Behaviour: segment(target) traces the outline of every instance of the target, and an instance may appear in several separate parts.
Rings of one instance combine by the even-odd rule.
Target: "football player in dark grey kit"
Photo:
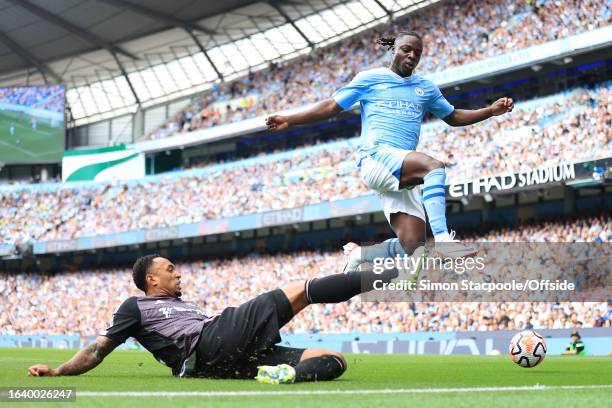
[[[260,295],[238,307],[228,307],[216,316],[207,316],[194,304],[181,300],[181,273],[170,260],[157,255],[147,255],[138,259],[133,268],[134,284],[146,294],[141,297],[130,297],[122,303],[113,315],[113,322],[91,345],[77,353],[73,358],[54,369],[41,363],[27,369],[30,376],[59,376],[83,374],[100,364],[105,357],[128,338],[133,337],[159,361],[171,368],[174,376],[217,378],[254,378],[263,383],[283,383],[330,380],[340,377],[347,367],[346,361],[340,353],[329,350],[292,348],[278,345],[281,340],[279,330],[304,308],[313,303],[338,303],[372,289],[374,280],[390,281],[397,276],[397,271],[386,271],[381,274],[365,271],[331,275],[290,284]]]

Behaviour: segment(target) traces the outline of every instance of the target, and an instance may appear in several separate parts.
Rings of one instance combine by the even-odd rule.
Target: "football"
[[[531,368],[536,366],[544,360],[547,350],[546,342],[544,338],[533,330],[525,330],[515,335],[512,339],[509,346],[509,355],[513,362],[524,368]]]

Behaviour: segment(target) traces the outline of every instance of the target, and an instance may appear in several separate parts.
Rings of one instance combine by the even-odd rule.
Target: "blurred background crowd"
[[[283,329],[287,332],[299,333],[334,332],[390,332],[487,330],[535,328],[571,328],[611,326],[612,305],[605,302],[421,302],[374,303],[361,301],[357,298],[343,304],[314,305],[303,312]],[[108,270],[82,270],[46,276],[37,274],[0,275],[0,334],[64,334],[95,335],[110,322],[113,310],[129,296],[143,294],[133,285],[129,268]],[[176,264],[182,274],[183,298],[197,303],[207,314],[213,314],[228,306],[235,306],[259,294],[290,282],[340,272],[343,265],[343,256],[339,252],[308,252],[274,255],[253,254],[239,258],[181,263]],[[471,238],[476,241],[494,241],[498,242],[575,240],[579,242],[608,241],[612,240],[612,218],[604,216],[527,225],[514,230],[497,230]]]
[[[298,207],[372,194],[361,181],[356,167],[358,138],[340,140],[224,163],[199,163],[175,172],[130,181],[74,184],[49,183],[0,187],[0,244],[69,239],[140,229],[160,228],[212,219]],[[607,0],[552,0],[459,0],[441,7],[431,7],[394,22],[383,32],[375,28],[284,63],[276,63],[229,82],[212,84],[212,89],[194,97],[192,103],[141,139],[161,139],[196,130],[231,123],[313,103],[326,98],[364,69],[389,65],[390,53],[375,43],[377,38],[412,29],[422,34],[425,48],[417,73],[423,76],[612,24],[612,8]],[[437,119],[423,124],[419,150],[445,162],[450,183],[504,173],[516,173],[550,165],[594,160],[612,156],[612,83],[608,82],[517,103],[514,113],[465,128],[452,128]],[[612,326],[612,303],[602,302],[364,302],[357,299],[339,305],[313,305],[283,329],[287,332],[300,333],[455,331],[475,331]],[[129,267],[62,272],[51,274],[0,274],[0,335],[25,334],[58,334],[95,335],[110,322],[113,310],[127,297],[141,294],[133,285]],[[273,255],[257,252],[237,258],[177,263],[183,275],[184,299],[198,303],[209,315],[239,304],[265,291],[293,281],[340,272],[344,262],[341,252],[306,251]],[[612,220],[609,215],[508,227],[468,237],[477,242],[612,242]],[[53,86],[45,88],[0,88],[0,102],[60,112],[64,109],[63,87]]]
[[[14,105],[56,112],[64,112],[64,102],[65,94],[63,85],[53,85],[46,87],[16,87],[0,88],[0,103],[4,103]]]
[[[553,1],[549,0],[514,1],[510,0],[482,0],[474,1],[460,0],[452,6],[435,7],[394,22],[386,33],[374,29],[342,41],[332,46],[314,50],[307,56],[279,65],[272,64],[269,69],[253,72],[235,81],[214,85],[212,89],[195,98],[194,102],[144,138],[157,139],[201,128],[234,122],[312,103],[329,97],[336,89],[350,81],[356,73],[369,68],[388,65],[390,54],[374,42],[378,38],[404,30],[413,30],[422,34],[425,48],[417,73],[423,75],[532,46],[608,25],[612,22],[612,11],[606,1],[590,0]]]
[[[138,229],[158,228],[244,214],[299,207],[322,202],[356,197],[371,193],[361,181],[356,164],[358,139],[350,139],[222,164],[218,164],[128,182],[104,183],[90,183],[86,185],[27,185],[18,188],[0,189],[0,243],[8,243],[75,238]],[[612,152],[612,92],[608,83],[592,89],[580,88],[567,92],[518,104],[513,114],[491,120],[466,128],[451,128],[439,121],[424,125],[419,150],[444,161],[448,168],[448,182],[454,182],[507,172],[515,173],[553,164],[581,162],[610,156]]]

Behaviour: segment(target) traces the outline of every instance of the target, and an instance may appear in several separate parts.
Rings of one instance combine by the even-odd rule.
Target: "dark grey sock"
[[[333,380],[343,374],[346,369],[346,367],[341,359],[332,355],[325,355],[320,357],[315,357],[307,359],[301,362],[295,367],[296,373],[296,382],[313,381],[324,381]]]
[[[345,301],[361,293],[367,292],[373,289],[373,284],[375,280],[381,280],[384,282],[389,282],[398,276],[398,270],[387,270],[379,274],[370,271],[352,272],[344,274],[336,274],[320,278],[311,279],[306,282],[305,287],[307,299],[311,303],[337,303]]]

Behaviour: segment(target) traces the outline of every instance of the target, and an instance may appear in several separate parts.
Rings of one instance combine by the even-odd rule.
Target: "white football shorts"
[[[384,213],[390,224],[390,215],[399,212],[405,213],[426,220],[425,211],[421,199],[421,186],[399,189],[402,164],[406,156],[412,150],[406,150],[385,146],[383,146],[361,159],[360,166],[360,175],[366,186],[378,194],[382,203]]]

